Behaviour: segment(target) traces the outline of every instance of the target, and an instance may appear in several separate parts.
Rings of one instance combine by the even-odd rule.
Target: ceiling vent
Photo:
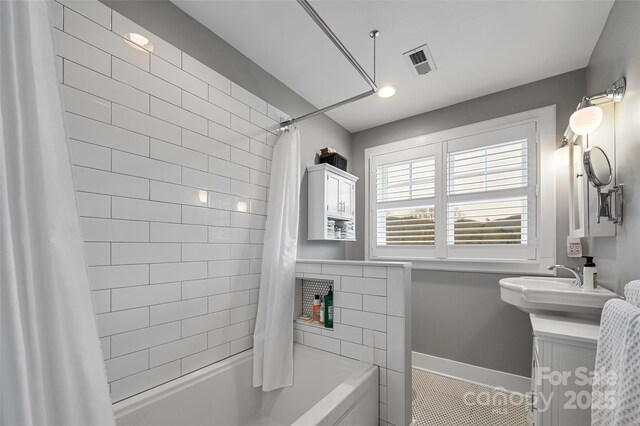
[[[418,76],[424,75],[437,70],[431,54],[426,43],[416,48],[406,52],[403,55],[413,75],[417,77]]]

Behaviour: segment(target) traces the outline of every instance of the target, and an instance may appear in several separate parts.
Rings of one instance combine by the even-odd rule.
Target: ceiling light
[[[145,37],[139,34],[135,33],[129,33],[128,35],[130,40],[136,44],[142,47],[146,46],[149,42],[149,40]]]
[[[380,87],[377,92],[378,96],[381,98],[388,98],[394,96],[398,90],[396,86],[392,85],[387,85]]]
[[[132,46],[138,49],[143,48],[149,51],[153,51],[153,46],[150,42],[149,39],[142,35],[137,33],[127,33],[125,36],[126,39],[132,43]]]

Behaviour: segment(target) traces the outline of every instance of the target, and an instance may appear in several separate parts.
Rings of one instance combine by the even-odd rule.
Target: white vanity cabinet
[[[594,369],[599,326],[597,322],[557,316],[530,314],[534,337],[533,343],[531,407],[529,413],[529,424],[537,426],[579,426],[590,425],[591,381]]]
[[[355,196],[357,177],[325,163],[308,167],[308,240],[332,240],[355,241]]]

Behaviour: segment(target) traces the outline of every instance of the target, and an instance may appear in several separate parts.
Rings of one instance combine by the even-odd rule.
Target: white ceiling
[[[368,35],[370,29],[379,28],[377,84],[394,83],[400,90],[393,98],[383,99],[373,96],[329,112],[331,117],[350,131],[354,132],[586,66],[612,6],[613,0],[587,1],[341,1],[311,0],[313,6],[366,70],[372,75],[372,42]],[[228,1],[171,0],[178,6],[314,105],[324,107],[367,90],[368,86],[294,0]],[[428,42],[438,71],[422,77],[413,77],[401,53]]]

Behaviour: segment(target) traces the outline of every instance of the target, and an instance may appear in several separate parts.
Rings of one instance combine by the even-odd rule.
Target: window
[[[367,229],[368,259],[410,260],[427,268],[444,269],[505,270],[495,265],[508,264],[507,270],[538,271],[542,260],[555,258],[555,191],[553,185],[553,170],[541,160],[550,154],[553,166],[555,110],[550,107],[531,112],[372,148],[365,151],[368,166],[367,183],[368,204]],[[542,220],[552,231],[539,232],[539,224]],[[542,150],[544,138],[548,147]],[[537,192],[543,187],[544,197]],[[544,234],[544,245],[539,243]],[[521,119],[528,114],[530,119]]]

